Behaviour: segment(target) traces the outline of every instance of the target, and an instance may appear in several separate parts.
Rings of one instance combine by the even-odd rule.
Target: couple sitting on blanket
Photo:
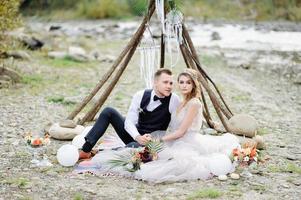
[[[198,79],[198,72],[191,69],[187,69],[178,75],[177,82],[182,98],[181,102],[178,96],[172,92],[173,85],[172,72],[167,69],[159,69],[154,75],[154,80],[153,89],[138,92],[134,95],[128,112],[126,118],[122,117],[115,109],[108,107],[101,112],[95,124],[85,138],[86,141],[80,152],[80,159],[90,158],[92,149],[97,142],[103,135],[110,123],[122,141],[128,146],[134,144],[134,146],[144,145],[153,138],[151,132],[160,131],[167,131],[160,139],[164,144],[164,149],[159,154],[157,160],[143,164],[140,169],[133,174],[135,178],[153,182],[175,181],[199,179],[207,179],[215,175],[219,175],[226,174],[233,171],[234,167],[229,158],[231,150],[239,146],[239,140],[233,135],[228,133],[221,136],[217,136],[201,135],[199,132],[203,122],[202,108],[202,104],[199,100],[200,91]],[[106,167],[108,159],[112,158],[112,150],[99,151],[92,159],[93,163]]]

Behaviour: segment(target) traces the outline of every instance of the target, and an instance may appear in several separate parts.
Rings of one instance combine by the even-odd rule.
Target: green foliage
[[[40,85],[43,81],[43,77],[39,75],[24,75],[22,78],[21,82],[25,84],[28,84],[32,86],[36,86]]]
[[[83,194],[78,193],[76,194],[75,195],[73,199],[76,200],[83,200],[84,199],[82,195]]]
[[[222,194],[220,191],[213,188],[205,188],[207,189],[203,189],[196,192],[194,194],[189,197],[188,196],[188,200],[191,200],[203,198],[208,198],[212,199],[217,198],[223,195]]]
[[[166,0],[167,7],[174,6],[182,11],[187,16],[200,17],[204,19],[231,19],[242,20],[246,19],[253,20],[276,20],[281,19],[295,21],[301,21],[301,0],[263,0],[259,1],[249,0],[241,0],[237,1],[231,0],[219,0],[218,2],[210,0]],[[140,16],[145,14],[147,8],[148,0],[79,0],[75,2],[74,0],[25,0],[21,7],[24,10],[32,9],[34,14],[41,10],[47,11],[64,10],[66,14],[66,9],[74,11],[81,17],[96,19],[103,18],[117,18],[131,16]],[[10,0],[5,0],[3,1],[7,2]]]
[[[268,171],[272,173],[280,173],[278,172],[286,173],[290,173],[301,174],[301,167],[297,165],[296,164],[291,162],[288,162],[284,164],[278,164],[274,165],[272,164],[268,166]]]
[[[131,14],[139,16],[143,16],[146,12],[147,11],[148,1],[146,0],[127,0],[127,3],[129,7],[129,9],[131,13]]]
[[[85,16],[85,17],[94,19],[109,18],[119,18],[128,14],[128,7],[125,1],[113,0],[97,0],[93,1],[89,0],[83,0],[78,3],[78,12],[81,16]]]
[[[1,0],[0,3],[0,53],[6,50],[12,46],[10,43],[16,43],[14,42],[15,41],[11,42],[11,39],[7,36],[4,35],[4,32],[12,29],[16,27],[20,24],[20,20],[18,11],[19,9],[19,0]]]
[[[85,65],[83,63],[75,61],[71,59],[67,56],[65,58],[59,59],[61,58],[53,59],[46,59],[42,61],[42,63],[47,65],[59,68],[63,68],[76,67],[84,67]]]
[[[47,100],[48,102],[55,103],[59,103],[66,106],[74,105],[76,103],[71,101],[65,100],[65,98],[61,96],[51,96],[53,97],[48,97]]]
[[[259,135],[264,135],[269,134],[269,132],[268,128],[264,127],[263,128],[259,128],[258,132],[256,133]]]
[[[30,181],[26,178],[25,178],[19,177],[21,178],[12,179],[1,181],[1,184],[4,184],[15,185],[19,188],[23,188],[30,184]]]
[[[9,30],[16,27],[19,23],[20,22],[19,19],[18,11],[19,5],[19,0],[1,0],[0,3],[0,32],[2,32]],[[3,33],[0,33],[1,34]]]

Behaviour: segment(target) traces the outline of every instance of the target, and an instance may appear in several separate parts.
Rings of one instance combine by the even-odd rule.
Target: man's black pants
[[[130,135],[124,128],[124,125],[125,119],[118,111],[113,108],[110,107],[106,107],[100,114],[96,122],[92,128],[88,133],[85,138],[86,141],[82,148],[83,152],[90,152],[97,142],[104,134],[110,124],[111,124],[122,141],[126,144],[127,144],[131,143],[135,141]]]

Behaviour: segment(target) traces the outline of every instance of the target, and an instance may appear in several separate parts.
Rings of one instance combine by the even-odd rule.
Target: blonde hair
[[[189,77],[192,81],[193,83],[193,87],[191,92],[187,97],[185,100],[188,101],[193,98],[198,98],[200,96],[201,90],[199,82],[199,76],[200,76],[199,72],[193,69],[186,69],[178,75],[177,81],[179,82],[180,77],[183,76]]]

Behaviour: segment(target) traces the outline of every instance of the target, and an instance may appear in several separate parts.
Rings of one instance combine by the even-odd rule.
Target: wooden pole
[[[164,35],[165,34],[161,33],[161,48],[160,46],[161,50],[160,64],[160,68],[164,68],[165,58],[165,46],[164,39]]]
[[[185,40],[186,40],[188,44],[192,54],[200,64],[198,57],[198,55],[192,41],[188,31],[184,23],[183,22],[182,28],[183,26],[183,36]]]
[[[145,26],[140,26],[140,28],[142,28],[137,31],[137,37],[132,46],[124,61],[117,72],[117,73],[108,88],[106,89],[97,102],[81,120],[80,120],[79,124],[83,124],[87,121],[88,121],[92,120],[107,98],[110,94],[113,89],[127,66],[133,55],[136,49],[142,38],[144,32],[146,28],[146,24],[148,20],[152,15],[153,13],[155,8],[153,3],[151,3],[150,6],[149,14],[145,17],[142,23]]]
[[[202,87],[201,83],[200,86],[201,98],[202,98],[205,110],[203,108],[203,114],[206,120],[206,121],[210,127],[213,127],[212,120],[210,114],[205,98]],[[195,65],[193,62],[191,65],[191,60],[192,62],[191,58],[189,62],[189,57],[187,53],[187,52],[183,46],[184,45],[180,45],[180,49],[183,57],[186,64],[187,68],[192,68],[196,70],[197,70]],[[199,99],[200,101],[202,100],[200,99]]]
[[[143,30],[143,33],[145,29],[145,25],[149,18],[148,19],[148,14],[143,20],[140,26],[137,30],[134,35],[131,39],[130,41],[118,57],[115,61],[110,69],[104,74],[102,79],[97,83],[96,87],[92,90],[90,94],[84,98],[84,99],[73,111],[67,118],[68,119],[74,119],[77,114],[87,105],[87,103],[91,101],[91,100],[102,87],[111,76],[121,62],[129,51],[135,42],[138,38],[142,30]],[[152,1],[151,0],[150,5],[154,6],[154,2]]]
[[[161,47],[160,51],[161,49],[160,64],[160,68],[164,68],[165,60],[165,36],[162,30],[161,31],[161,44],[160,49]],[[165,21],[167,10],[168,12],[165,0],[164,3],[164,19]]]
[[[183,24],[183,38],[187,45],[188,43],[189,47],[189,48],[192,54],[199,63],[200,63],[199,58],[198,60],[198,55],[192,41],[188,31],[184,23]],[[208,116],[206,119],[207,122],[210,127],[213,127],[212,120],[208,107],[203,90],[201,90],[202,102],[203,100],[204,108],[205,108],[204,112],[205,114],[205,111]],[[202,86],[201,87],[202,89]]]
[[[206,90],[209,96],[216,111],[222,123],[227,131],[230,131],[228,127],[227,123],[224,118],[221,112],[222,108],[222,105],[218,102],[217,98],[214,93],[209,86],[205,76],[201,72],[200,77],[200,83]],[[189,57],[191,57],[191,54],[187,54],[190,53],[187,47],[183,44],[180,45],[180,47],[185,61],[186,58],[187,62],[186,64],[188,68],[189,67],[190,67]],[[209,125],[209,118],[205,118]],[[191,68],[195,67],[195,65],[191,65],[194,66]],[[208,112],[209,114],[209,109]],[[228,114],[227,111],[226,113]]]
[[[197,54],[190,36],[188,31],[185,25],[183,23],[183,33],[184,41],[185,39],[187,43],[185,46],[189,51],[190,49],[189,53],[190,53],[192,58],[195,62],[198,69],[202,74],[204,74],[207,79],[211,82],[218,94],[221,99],[227,110],[227,115],[226,115],[228,119],[233,116],[233,114],[228,106],[225,101],[219,90],[216,85],[213,81],[202,68],[198,58]],[[189,49],[187,46],[188,43]],[[224,108],[223,110],[225,110]]]
[[[225,109],[221,103],[218,103],[219,106],[221,110],[226,116],[228,119],[232,117],[233,115],[229,108],[225,102],[222,96],[214,82],[212,80],[202,68],[196,58],[194,58],[192,54],[188,48],[187,45],[183,45],[187,50],[188,55],[193,59],[197,67],[197,68],[205,79],[208,84],[208,80],[207,82],[206,78],[212,83],[223,103],[226,107]],[[215,96],[214,98],[216,98]]]
[[[187,67],[187,68],[191,68],[191,67],[187,58],[188,57],[185,50],[184,51],[184,47],[181,45],[180,44],[180,49],[184,60]]]

